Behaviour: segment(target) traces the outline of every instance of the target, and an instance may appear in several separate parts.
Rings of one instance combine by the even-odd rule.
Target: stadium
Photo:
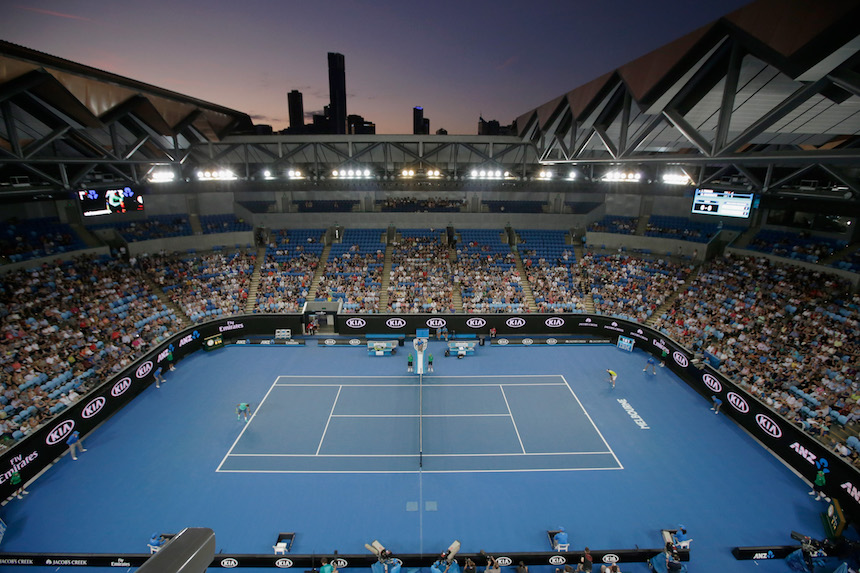
[[[0,569],[29,571],[199,571],[216,568],[316,570],[327,558],[342,570],[449,569],[530,567],[538,573],[576,569],[590,554],[595,570],[616,565],[623,571],[674,570],[668,540],[688,571],[857,570],[855,523],[860,515],[860,237],[860,74],[859,1],[756,1],[516,117],[509,135],[260,134],[249,114],[0,40],[0,256],[3,387],[0,393]]]

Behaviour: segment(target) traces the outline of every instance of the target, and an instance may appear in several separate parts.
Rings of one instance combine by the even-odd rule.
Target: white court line
[[[254,418],[267,398],[269,394],[275,386],[277,380],[273,383],[258,406],[252,414],[250,419],[245,423],[243,428],[216,469],[216,472],[221,471],[221,467],[229,456],[230,456],[232,451],[248,427],[252,423]]]
[[[332,415],[331,418],[416,418],[420,417],[427,418],[469,417],[509,417],[509,414],[425,414],[421,415],[417,414],[346,414]]]
[[[526,452],[514,418],[510,409],[503,386],[499,385],[501,391],[512,423],[523,453],[524,455]]]
[[[588,455],[599,455],[612,454],[612,451],[601,451],[597,452],[559,452],[546,453],[534,452],[530,453],[526,452],[522,453],[517,452],[503,453],[466,453],[424,454],[424,457],[502,457],[543,456]],[[328,458],[418,458],[418,452],[411,454],[319,454],[321,455],[310,454],[232,454],[232,457],[285,457]]]
[[[380,387],[387,388],[404,387],[419,388],[418,384],[297,384],[290,383],[286,384],[275,384],[275,386],[283,388],[296,387],[340,387],[344,386],[349,387]],[[472,386],[483,387],[496,387],[500,386],[498,383],[478,383],[470,384],[465,383],[461,384],[424,384],[424,388],[453,387],[468,387]],[[501,386],[507,386],[565,386],[565,383],[506,383]]]
[[[618,464],[619,465],[619,469],[623,469],[623,466],[606,440],[584,407],[579,399],[576,395],[563,375],[559,375],[565,383],[572,394],[590,422],[591,422],[596,432],[597,432],[601,439],[612,454],[613,457]]]
[[[221,470],[222,473],[258,473],[281,474],[413,474],[426,473],[441,474],[464,473],[511,473],[534,472],[559,472],[582,471],[611,471],[623,469],[615,467],[595,467],[593,468],[558,468],[536,469],[532,468],[524,469],[513,469],[451,470],[410,470]]]
[[[443,375],[439,376],[435,375],[431,378],[523,378],[554,377],[559,377],[560,375],[539,374],[529,375],[499,374],[494,374],[490,375]],[[381,375],[377,376],[361,375],[280,375],[277,379],[284,378],[412,378],[411,376],[397,375]]]
[[[335,398],[328,418],[316,452],[318,456],[320,450],[330,422],[340,394],[342,387],[338,391]]]

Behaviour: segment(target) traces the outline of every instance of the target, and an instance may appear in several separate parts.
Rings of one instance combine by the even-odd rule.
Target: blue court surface
[[[296,531],[294,554],[365,553],[364,544],[377,539],[396,553],[437,553],[459,538],[463,552],[548,551],[546,531],[562,525],[570,532],[572,550],[660,547],[660,529],[684,524],[692,536],[690,571],[787,571],[782,561],[738,562],[729,554],[732,546],[792,544],[791,530],[824,537],[819,514],[825,507],[807,496],[808,485],[727,418],[709,411],[709,403],[664,368],[653,375],[642,372],[647,355],[606,346],[480,347],[474,356],[443,358],[444,344],[431,341],[436,370],[419,383],[417,375],[407,374],[405,356],[369,357],[365,349],[349,347],[230,347],[184,359],[159,390],[152,386],[84,440],[88,450],[76,462],[65,456],[30,487],[30,496],[7,504],[0,514],[9,527],[0,547],[5,552],[146,552],[146,542],[154,532],[176,532],[188,526],[212,528],[223,553],[270,553],[278,531]],[[237,403],[250,401],[254,414],[248,422],[236,420]],[[607,367],[619,373],[616,389],[606,382]],[[624,573],[648,570],[644,564],[621,564]]]

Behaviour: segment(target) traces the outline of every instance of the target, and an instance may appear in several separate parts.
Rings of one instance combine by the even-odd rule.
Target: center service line
[[[329,415],[324,431],[322,435],[315,455],[319,455],[320,450],[330,422],[338,400],[340,394],[343,386],[339,386],[338,390]]]
[[[515,421],[509,406],[503,386],[499,385],[501,391],[511,420],[516,434],[522,450],[523,454],[527,453],[526,452],[522,441]]]

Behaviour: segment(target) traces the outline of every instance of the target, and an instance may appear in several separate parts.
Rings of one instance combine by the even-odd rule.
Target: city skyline
[[[510,1],[462,3],[443,1],[430,8],[391,2],[331,1],[323,12],[309,4],[281,4],[252,0],[239,6],[222,0],[204,3],[192,0],[175,5],[162,0],[136,5],[94,0],[86,3],[45,0],[32,3],[8,5],[0,29],[0,38],[26,47],[244,112],[257,124],[269,124],[277,131],[289,127],[288,93],[295,89],[303,93],[305,118],[322,113],[330,98],[326,56],[331,52],[346,56],[347,113],[364,116],[376,123],[377,133],[406,134],[413,132],[413,108],[420,104],[435,126],[454,134],[476,134],[479,116],[506,125],[525,112],[749,3],[743,0],[703,0],[694,6],[677,0],[657,0],[647,3],[613,0],[598,4],[542,2],[527,4]],[[135,28],[153,32],[129,34],[124,22],[135,22]]]

